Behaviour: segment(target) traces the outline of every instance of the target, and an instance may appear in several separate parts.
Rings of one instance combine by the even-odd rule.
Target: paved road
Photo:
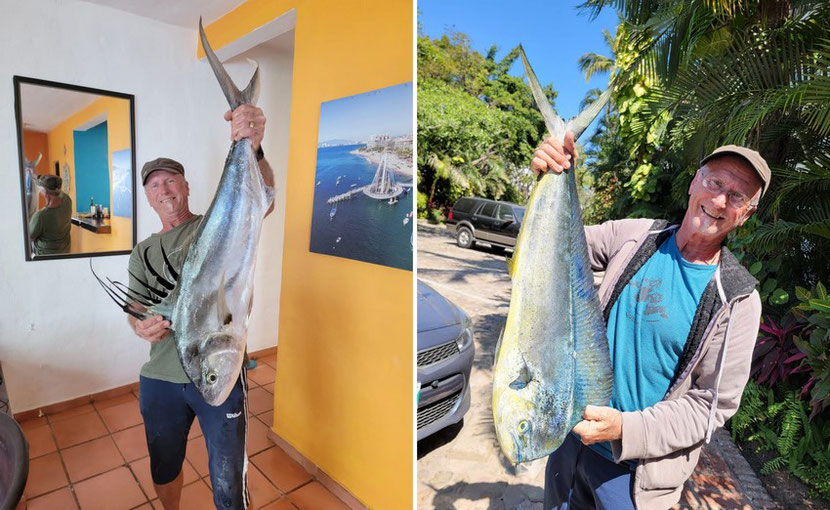
[[[471,407],[465,416],[463,426],[447,429],[418,442],[418,508],[461,509],[503,509],[542,510],[545,460],[540,460],[513,468],[501,453],[495,436],[490,403],[494,352],[499,333],[505,322],[509,306],[510,286],[504,255],[485,246],[472,249],[460,249],[444,228],[418,221],[418,277],[466,311],[473,321],[476,353],[471,376]]]
[[[418,442],[418,509],[542,510],[545,459],[514,467],[502,456],[495,437],[490,403],[494,352],[499,333],[505,322],[509,306],[510,284],[504,254],[485,246],[472,249],[459,249],[446,229],[420,220],[418,224],[418,277],[465,310],[473,320],[476,352],[471,378],[472,394],[471,405],[462,426],[447,429]],[[679,508],[772,508],[776,506],[725,432],[721,429],[704,449],[698,468],[687,484]]]

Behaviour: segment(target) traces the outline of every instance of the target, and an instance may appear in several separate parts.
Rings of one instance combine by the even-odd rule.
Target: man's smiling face
[[[725,155],[710,160],[699,169],[689,188],[689,204],[686,214],[686,218],[694,233],[721,241],[730,232],[744,223],[756,208],[762,186],[762,182],[752,166],[740,156]],[[708,178],[710,183],[717,183],[723,190],[716,192],[707,189],[703,181]],[[740,206],[736,204],[736,197],[747,197],[746,203]]]
[[[189,193],[189,186],[183,175],[163,170],[156,170],[149,175],[144,185],[145,193],[151,206],[162,219],[169,218],[176,218],[189,211],[188,199]]]

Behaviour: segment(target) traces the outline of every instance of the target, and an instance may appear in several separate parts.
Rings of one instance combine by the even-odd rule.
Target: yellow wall
[[[41,160],[35,168],[35,173],[40,174],[53,174],[55,170],[49,168],[48,138],[47,134],[27,129],[23,129],[23,145],[24,157],[30,161],[34,161],[39,155],[43,156]],[[39,194],[38,201],[38,207],[42,207],[45,203],[43,196]]]
[[[413,25],[411,0],[250,0],[205,29],[215,50],[296,7],[297,13],[294,55],[285,230],[273,430],[372,509],[411,508],[413,468],[412,273],[405,271],[309,252],[320,103],[412,80]]]
[[[108,135],[108,157],[110,188],[109,204],[112,204],[112,153],[131,148],[130,127],[130,115],[129,100],[111,97],[101,97],[63,121],[48,133],[49,153],[50,157],[49,168],[54,168],[56,160],[60,162],[60,168],[63,169],[64,163],[68,163],[71,175],[70,193],[75,209],[81,212],[88,211],[88,202],[83,201],[79,203],[75,195],[75,175],[74,140],[73,132],[78,126],[103,113],[106,115]],[[67,152],[64,155],[64,146]]]

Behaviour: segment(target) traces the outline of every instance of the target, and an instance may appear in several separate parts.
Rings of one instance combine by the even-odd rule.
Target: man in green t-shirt
[[[127,317],[137,335],[151,343],[150,359],[141,369],[139,394],[151,464],[151,472],[156,492],[165,509],[179,508],[183,479],[181,468],[185,455],[188,433],[194,417],[198,417],[208,451],[211,483],[217,508],[245,508],[249,503],[245,472],[247,461],[245,450],[245,437],[247,426],[245,370],[224,404],[216,407],[207,404],[184,372],[178,357],[174,335],[169,335],[170,322],[157,314],[144,320]],[[182,164],[169,158],[158,158],[145,164],[140,172],[147,201],[162,221],[162,229],[140,243],[132,251],[129,263],[131,290],[143,294],[149,293],[144,283],[157,281],[144,261],[145,247],[150,246],[147,257],[153,269],[166,272],[168,268],[158,244],[162,245],[172,266],[179,271],[202,217],[191,212],[188,205],[189,187]],[[242,105],[225,115],[225,120],[231,121],[231,137],[235,140],[249,138],[256,153],[260,171],[267,186],[274,187],[274,177],[260,146],[264,133],[265,117],[259,108],[249,105]],[[161,273],[172,282],[170,275]],[[273,210],[273,203],[266,216]]]
[[[43,255],[69,253],[70,247],[70,237],[72,209],[72,201],[70,197],[61,191],[62,179],[55,175],[41,175],[38,184],[40,193],[44,198],[46,202],[45,206],[34,213],[28,224],[29,237],[32,242],[34,255]]]

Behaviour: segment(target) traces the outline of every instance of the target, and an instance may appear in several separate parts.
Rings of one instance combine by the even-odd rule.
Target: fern
[[[826,414],[817,416],[811,420],[808,415],[810,407],[809,402],[802,400],[798,390],[788,390],[780,386],[773,388],[763,388],[751,379],[744,389],[740,408],[730,421],[733,440],[740,442],[757,442],[756,451],[768,451],[777,455],[762,465],[760,472],[764,475],[780,470],[786,470],[810,486],[813,493],[830,499],[830,419]]]

